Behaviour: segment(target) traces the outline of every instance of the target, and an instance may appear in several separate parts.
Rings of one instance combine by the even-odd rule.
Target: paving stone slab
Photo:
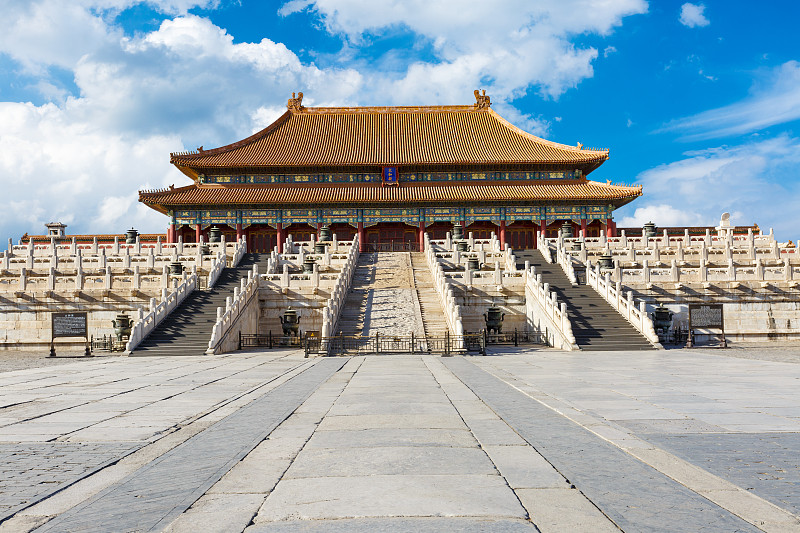
[[[492,463],[481,449],[473,448],[426,447],[386,447],[319,449],[306,449],[301,452],[292,466],[286,473],[283,479],[290,479],[320,477],[386,475],[451,475],[474,474],[496,475],[497,473]]]
[[[364,517],[419,516],[476,516],[526,518],[526,513],[511,490],[499,475],[382,475],[357,477],[310,478],[295,480],[282,480],[268,497],[255,519],[255,524],[295,519],[312,520]]]
[[[454,413],[449,415],[360,415],[338,416],[326,416],[318,426],[317,431],[393,428],[398,429],[409,428],[432,429],[464,429],[464,422],[458,414]]]
[[[634,458],[615,446],[548,408],[463,358],[443,359],[444,364],[523,437],[610,518],[625,531],[759,531],[755,527]]]
[[[564,477],[534,449],[527,445],[522,446],[483,446],[483,449],[507,481],[510,487],[514,489],[537,488],[563,488],[567,485]]]
[[[620,529],[582,494],[577,489],[561,488],[542,488],[540,489],[527,489],[515,490],[523,505],[527,509],[530,519],[537,527],[541,533],[588,532],[597,533],[619,533]]]
[[[345,361],[341,359],[322,359],[282,384],[169,451],[154,461],[85,502],[60,515],[36,531],[90,531],[94,532],[159,531],[181,514],[295,410],[315,389],[343,366]]]
[[[477,443],[471,433],[466,428],[462,429],[379,428],[375,429],[318,431],[313,434],[306,447],[310,449],[319,448],[334,448],[392,446],[441,446],[464,447],[477,447]]]
[[[700,467],[795,514],[800,514],[800,433],[712,434],[648,434],[641,436],[690,463]]]
[[[276,522],[257,524],[246,529],[245,533],[314,533],[318,532],[333,533],[387,533],[404,532],[427,533],[528,533],[537,531],[535,526],[526,520],[518,519],[464,518],[390,518],[366,518],[331,520],[320,521],[316,520]]]
[[[133,452],[140,447],[141,443],[98,443],[84,444],[53,442],[46,443],[32,442],[23,444],[14,444],[0,443],[0,522],[20,511],[75,483]]]

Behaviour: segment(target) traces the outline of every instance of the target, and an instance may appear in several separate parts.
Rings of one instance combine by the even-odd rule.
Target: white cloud
[[[690,28],[707,26],[711,23],[704,15],[705,5],[699,4],[686,3],[681,6],[680,23]]]
[[[603,57],[606,58],[615,53],[618,51],[616,47],[611,45],[608,45],[603,51]]]
[[[182,14],[192,7],[214,7],[218,0],[130,0],[6,0],[3,5],[3,15],[0,19],[0,53],[6,53],[29,71],[42,74],[44,67],[53,66],[70,69],[84,56],[110,46],[115,46],[122,34],[113,22],[114,17],[122,11],[135,5],[144,3],[162,13]]]
[[[554,98],[593,74],[592,64],[599,54],[596,48],[575,46],[570,39],[577,35],[591,34],[608,35],[626,16],[647,12],[647,3],[643,0],[506,0],[491,3],[466,3],[459,0],[432,2],[425,0],[377,0],[366,3],[360,0],[295,0],[284,4],[280,12],[285,15],[305,9],[315,10],[331,33],[344,35],[356,48],[371,36],[393,31],[408,31],[431,43],[437,61],[414,61],[402,75],[379,78],[381,93],[396,103],[417,103],[421,92],[434,101],[445,103],[462,102],[464,93],[479,86],[488,89],[495,101],[509,101],[524,95],[530,87],[536,87],[541,94]]]
[[[620,211],[619,227],[638,226],[650,220],[661,226],[682,225],[717,225],[722,212],[730,212],[734,223],[742,225],[757,223],[763,228],[774,227],[780,239],[796,238],[796,211],[800,206],[800,185],[787,179],[800,163],[800,139],[784,135],[773,138],[731,147],[726,146],[688,153],[684,159],[650,169],[637,176],[637,182],[643,185],[644,196]]]
[[[361,76],[353,70],[334,69],[322,70],[302,62],[282,44],[265,39],[257,43],[235,43],[229,34],[202,18],[191,15],[165,20],[156,31],[130,38],[119,38],[114,44],[81,56],[73,70],[79,95],[65,97],[47,84],[41,89],[52,92],[56,102],[38,106],[28,103],[0,103],[0,174],[5,193],[0,197],[0,234],[17,237],[26,232],[43,233],[45,221],[60,220],[70,224],[70,233],[119,232],[133,225],[141,231],[164,231],[167,218],[138,203],[138,189],[188,183],[187,179],[169,163],[169,153],[204,144],[207,148],[238,140],[261,127],[285,109],[287,97],[298,88],[318,97],[322,106],[351,98],[361,83]]]
[[[647,11],[646,0],[508,0],[492,6],[459,2],[393,1],[320,0],[314,3],[292,2],[283,6],[286,13],[306,8],[315,9],[328,28],[347,42],[339,63],[324,68],[305,62],[281,43],[266,39],[256,42],[234,42],[233,36],[207,19],[186,13],[191,7],[215,7],[219,0],[7,0],[0,24],[0,51],[39,79],[30,85],[51,102],[38,106],[28,103],[0,103],[0,179],[5,192],[0,199],[0,234],[17,237],[25,232],[42,232],[44,223],[57,219],[69,224],[71,233],[116,232],[134,226],[141,231],[163,231],[167,219],[137,202],[137,189],[185,184],[188,180],[169,164],[168,153],[201,145],[211,147],[235,141],[263,127],[283,112],[290,92],[303,90],[306,105],[469,103],[473,88],[482,87],[493,97],[495,109],[517,125],[537,135],[545,135],[550,124],[539,116],[522,114],[508,103],[533,88],[553,99],[592,74],[598,49],[572,43],[575,36],[609,35],[625,16]],[[421,46],[389,70],[381,70],[382,63],[356,59],[370,47],[370,37],[389,31],[413,32]],[[121,12],[142,3],[170,16],[156,30],[126,37],[114,20]],[[68,92],[50,73],[56,69],[75,76]],[[425,49],[433,49],[434,60],[427,59]]]
[[[686,133],[682,140],[699,140],[744,134],[787,122],[800,119],[800,63],[796,61],[789,61],[769,72],[765,80],[756,86],[749,97],[737,103],[703,112],[689,117],[673,121],[665,125],[660,131],[678,131]]]

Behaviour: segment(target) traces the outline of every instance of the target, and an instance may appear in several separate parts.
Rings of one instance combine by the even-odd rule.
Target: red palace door
[[[270,253],[277,245],[277,232],[274,230],[256,230],[250,232],[248,238],[248,251],[252,253]]]
[[[377,251],[417,251],[419,247],[417,237],[418,233],[418,229],[404,224],[382,224],[366,229],[367,250],[372,252]]]

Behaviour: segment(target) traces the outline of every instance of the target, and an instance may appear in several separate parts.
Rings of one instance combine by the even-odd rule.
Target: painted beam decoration
[[[526,172],[522,171],[506,172],[499,171],[479,172],[421,172],[401,173],[397,167],[384,167],[381,173],[336,173],[314,174],[282,174],[260,175],[200,175],[200,183],[215,184],[255,184],[278,183],[375,183],[394,184],[401,181],[416,182],[471,181],[566,180],[580,179],[581,174],[580,170],[570,171],[534,171]]]
[[[369,226],[382,222],[400,222],[416,226],[422,221],[427,225],[437,222],[445,222],[454,223],[465,219],[469,223],[477,221],[532,221],[537,223],[545,221],[549,224],[557,220],[571,220],[579,224],[584,219],[590,223],[595,220],[604,221],[612,216],[613,206],[600,205],[580,206],[558,205],[556,206],[494,206],[472,207],[385,208],[363,209],[348,208],[338,209],[257,209],[231,210],[179,210],[173,212],[173,222],[178,225],[192,225],[199,224],[203,227],[216,224],[226,224],[231,226],[240,223],[248,226],[254,224],[265,224],[275,227],[277,223],[290,224],[322,224],[345,223],[355,226],[360,221]]]

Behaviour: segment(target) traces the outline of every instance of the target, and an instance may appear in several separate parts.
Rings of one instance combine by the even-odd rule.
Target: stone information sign
[[[689,307],[690,328],[724,329],[723,322],[723,304],[691,304]]]
[[[52,338],[63,337],[88,337],[87,316],[87,312],[72,312],[70,313],[52,313]]]
[[[689,333],[686,347],[692,347],[694,344],[694,329],[709,330],[719,330],[721,335],[721,347],[727,347],[727,343],[725,338],[724,325],[723,304],[689,304]],[[699,334],[708,335],[707,331]]]

